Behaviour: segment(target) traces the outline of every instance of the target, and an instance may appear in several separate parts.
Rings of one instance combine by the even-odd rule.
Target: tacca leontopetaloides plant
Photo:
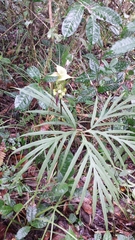
[[[33,98],[36,98],[42,110],[30,111],[38,114],[52,117],[46,119],[54,117],[55,121],[46,121],[43,125],[49,125],[50,129],[46,131],[40,131],[28,133],[22,136],[28,136],[39,137],[38,139],[16,150],[17,151],[22,151],[26,149],[32,149],[23,160],[18,163],[17,167],[19,167],[23,161],[28,160],[15,177],[13,181],[17,181],[21,176],[29,167],[37,157],[44,153],[44,160],[39,172],[37,180],[39,185],[45,171],[47,171],[48,182],[52,176],[57,175],[57,164],[62,153],[63,155],[62,164],[66,161],[69,152],[72,151],[72,147],[75,143],[77,138],[79,138],[79,145],[66,171],[58,185],[62,188],[63,184],[66,183],[73,168],[76,169],[73,182],[70,193],[70,199],[72,199],[80,179],[85,171],[86,179],[81,194],[77,214],[82,204],[91,180],[93,178],[93,218],[94,218],[98,199],[100,199],[102,207],[106,228],[108,224],[107,217],[107,209],[108,204],[113,210],[113,200],[119,205],[119,183],[115,174],[115,164],[114,160],[115,156],[120,162],[123,169],[125,166],[123,160],[123,153],[125,153],[134,161],[134,152],[135,148],[134,133],[128,130],[126,124],[120,120],[128,116],[134,116],[134,106],[131,102],[133,98],[132,96],[125,99],[123,95],[114,98],[110,96],[105,102],[101,111],[98,111],[98,106],[99,100],[96,96],[92,114],[89,118],[89,126],[87,129],[79,124],[63,100],[58,101],[49,93],[35,83],[28,86],[20,90],[20,94],[16,97],[15,106],[20,109],[26,110]],[[89,44],[91,50],[91,45],[98,44],[102,46],[99,21],[105,21],[110,24],[114,32],[119,32],[122,26],[122,21],[120,17],[116,12],[109,8],[100,6],[92,1],[84,0],[79,0],[77,3],[73,4],[67,16],[62,24],[62,33],[64,37],[69,37],[75,33],[82,19],[85,8],[90,14],[86,27],[86,34]],[[118,57],[127,52],[132,50],[135,46],[135,37],[129,36],[117,42],[109,49],[110,53],[109,57],[117,56]],[[59,87],[58,76],[51,75],[47,81],[54,82],[58,92],[54,91],[52,92],[60,93],[61,90],[65,88],[65,83],[61,82]],[[29,76],[39,81],[41,77],[39,70],[34,66],[27,71]],[[131,34],[135,25],[134,21],[127,29]],[[66,149],[63,154],[63,147],[66,142]],[[61,130],[64,125],[64,131]],[[82,156],[82,150],[84,154]],[[79,161],[79,167],[77,164]]]
[[[63,156],[62,165],[65,162],[69,152],[71,150],[76,138],[80,139],[80,143],[59,185],[62,189],[63,184],[67,181],[70,174],[74,167],[76,170],[70,194],[70,199],[74,198],[74,193],[77,187],[79,181],[84,173],[85,169],[86,179],[81,193],[80,202],[77,211],[78,213],[82,204],[91,179],[93,178],[93,219],[95,214],[97,201],[99,196],[101,203],[105,222],[107,228],[107,206],[109,205],[113,210],[113,200],[118,204],[119,196],[119,184],[115,175],[115,164],[113,160],[116,155],[124,169],[125,168],[122,156],[124,151],[132,160],[134,163],[134,157],[133,153],[135,149],[135,144],[133,132],[126,130],[126,125],[117,120],[122,119],[127,116],[135,116],[134,105],[130,103],[133,97],[129,97],[123,101],[123,95],[116,98],[109,96],[103,106],[102,110],[98,113],[98,96],[95,100],[95,103],[93,108],[93,112],[89,120],[89,129],[81,128],[79,122],[78,123],[62,99],[60,103],[56,103],[56,99],[43,89],[42,90],[35,86],[28,86],[26,91],[26,88],[20,90],[26,96],[36,98],[39,102],[42,102],[43,110],[34,110],[33,112],[45,116],[54,116],[56,121],[49,121],[42,124],[51,126],[53,130],[48,130],[46,131],[42,130],[25,134],[22,136],[39,136],[38,140],[36,140],[17,149],[16,151],[22,151],[26,149],[33,149],[28,153],[23,161],[28,160],[19,172],[15,176],[14,181],[18,181],[21,176],[29,167],[37,157],[44,153],[44,160],[39,172],[37,180],[38,184],[40,182],[45,171],[47,171],[48,182],[52,176],[56,174],[57,170],[57,165],[60,156],[63,152],[63,147],[66,142],[66,149]],[[64,127],[64,131],[60,130],[62,125]],[[82,157],[82,151],[86,153]],[[115,125],[119,126],[116,131]],[[22,162],[22,161],[18,163],[17,168]],[[77,163],[79,160],[79,167],[77,167]],[[62,106],[62,112],[61,109],[61,104]],[[122,147],[123,151],[120,150]]]

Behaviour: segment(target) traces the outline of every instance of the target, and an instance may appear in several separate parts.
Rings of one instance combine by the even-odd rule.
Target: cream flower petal
[[[58,76],[60,75],[56,72],[54,72],[54,73],[49,76],[59,77]]]
[[[67,73],[66,69],[58,65],[57,66],[57,71],[59,75],[67,75]]]

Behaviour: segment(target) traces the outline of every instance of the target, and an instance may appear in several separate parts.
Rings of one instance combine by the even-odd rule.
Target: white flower
[[[51,75],[50,76],[58,77],[56,81],[63,81],[67,79],[72,78],[72,77],[68,75],[66,69],[58,65],[57,66],[57,72],[55,72]]]

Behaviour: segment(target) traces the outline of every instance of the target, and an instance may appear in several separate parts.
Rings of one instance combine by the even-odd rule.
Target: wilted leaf
[[[82,207],[85,212],[90,215],[92,214],[92,204],[91,199],[85,197],[83,202]]]

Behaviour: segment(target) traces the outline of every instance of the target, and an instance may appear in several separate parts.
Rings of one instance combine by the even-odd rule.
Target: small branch
[[[50,28],[53,28],[54,24],[53,25],[52,12],[52,0],[49,0],[48,5],[49,16],[50,24]]]

